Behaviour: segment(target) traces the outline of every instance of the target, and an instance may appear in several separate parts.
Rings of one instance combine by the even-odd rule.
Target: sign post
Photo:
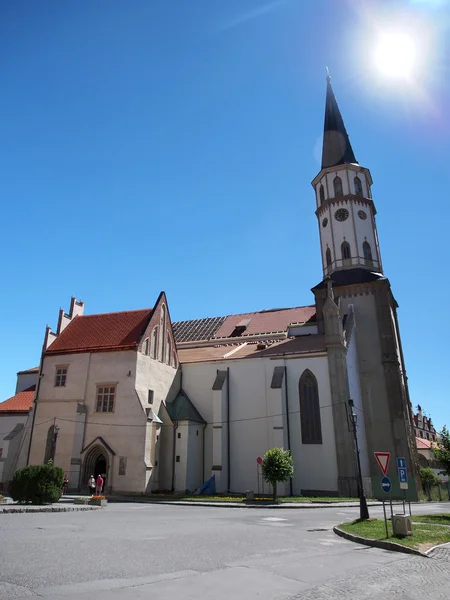
[[[397,457],[397,467],[399,480],[400,488],[403,492],[404,497],[403,500],[404,510],[404,514],[406,514],[405,504],[406,500],[406,490],[408,490],[408,481],[407,472],[406,461],[404,457]],[[409,501],[409,511],[411,517],[411,506]]]
[[[386,494],[389,494],[391,490],[391,480],[387,477],[387,473],[391,456],[389,452],[374,452],[374,455],[381,470],[383,474],[383,476],[380,483],[382,491]],[[387,539],[389,537],[388,528],[385,505],[385,500],[382,496],[384,518],[385,522],[386,534]],[[392,517],[392,503],[391,505],[391,519]]]

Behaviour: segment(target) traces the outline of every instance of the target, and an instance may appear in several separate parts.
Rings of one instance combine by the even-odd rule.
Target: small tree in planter
[[[293,459],[289,450],[284,450],[281,448],[272,448],[265,453],[262,464],[262,474],[265,480],[272,485],[273,491],[273,500],[277,501],[277,482],[285,482],[293,477],[294,469]]]
[[[41,465],[30,465],[15,472],[10,489],[10,494],[14,501],[21,502],[30,502],[34,504],[56,503],[61,497],[64,478],[64,471],[59,467],[55,467],[50,460],[47,464]]]

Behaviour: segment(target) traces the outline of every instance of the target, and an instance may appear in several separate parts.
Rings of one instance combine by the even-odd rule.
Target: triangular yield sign
[[[387,473],[391,454],[387,452],[374,452],[375,457],[384,475]]]

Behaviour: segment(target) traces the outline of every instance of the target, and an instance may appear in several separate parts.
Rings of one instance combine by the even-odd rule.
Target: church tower
[[[327,87],[321,171],[312,183],[316,193],[316,212],[319,226],[323,271],[324,277],[336,271],[358,267],[382,273],[382,266],[375,220],[376,209],[371,194],[372,177],[368,169],[359,165],[356,159],[338,106],[331,85],[331,79],[327,76]]]
[[[316,310],[319,331],[325,335],[327,350],[339,477],[338,486],[341,494],[354,488],[355,460],[351,436],[352,428],[349,412],[349,399],[353,400],[358,416],[357,428],[366,493],[379,497],[383,495],[380,486],[380,471],[373,452],[391,452],[391,464],[388,474],[391,478],[393,498],[402,497],[396,470],[396,456],[407,459],[410,498],[415,498],[418,461],[404,359],[397,317],[397,303],[392,293],[389,280],[384,277],[375,219],[376,211],[371,191],[372,179],[369,169],[358,164],[331,85],[331,79],[327,77],[325,116],[321,170],[312,182],[316,198],[316,214],[319,226],[323,279],[313,290],[316,300]]]

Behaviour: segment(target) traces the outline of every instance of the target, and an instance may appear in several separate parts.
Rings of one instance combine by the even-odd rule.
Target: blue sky
[[[71,294],[85,301],[87,313],[151,307],[162,289],[167,292],[172,321],[313,303],[310,288],[321,280],[319,240],[311,181],[318,172],[325,94],[325,64],[330,68],[334,89],[359,163],[371,169],[383,264],[397,300],[412,402],[421,404],[439,427],[449,422],[447,377],[450,320],[447,308],[450,286],[447,268],[449,225],[448,163],[450,131],[449,50],[450,4],[444,0],[379,1],[303,0],[109,0],[86,2],[5,0],[0,7],[0,115],[1,127],[0,166],[2,288],[0,317],[4,351],[0,365],[0,399],[5,399],[14,393],[16,371],[38,365],[45,325],[56,326],[59,306],[68,309]],[[373,33],[386,24],[416,27],[418,48],[426,48],[426,60],[413,81],[384,80],[373,70]]]

